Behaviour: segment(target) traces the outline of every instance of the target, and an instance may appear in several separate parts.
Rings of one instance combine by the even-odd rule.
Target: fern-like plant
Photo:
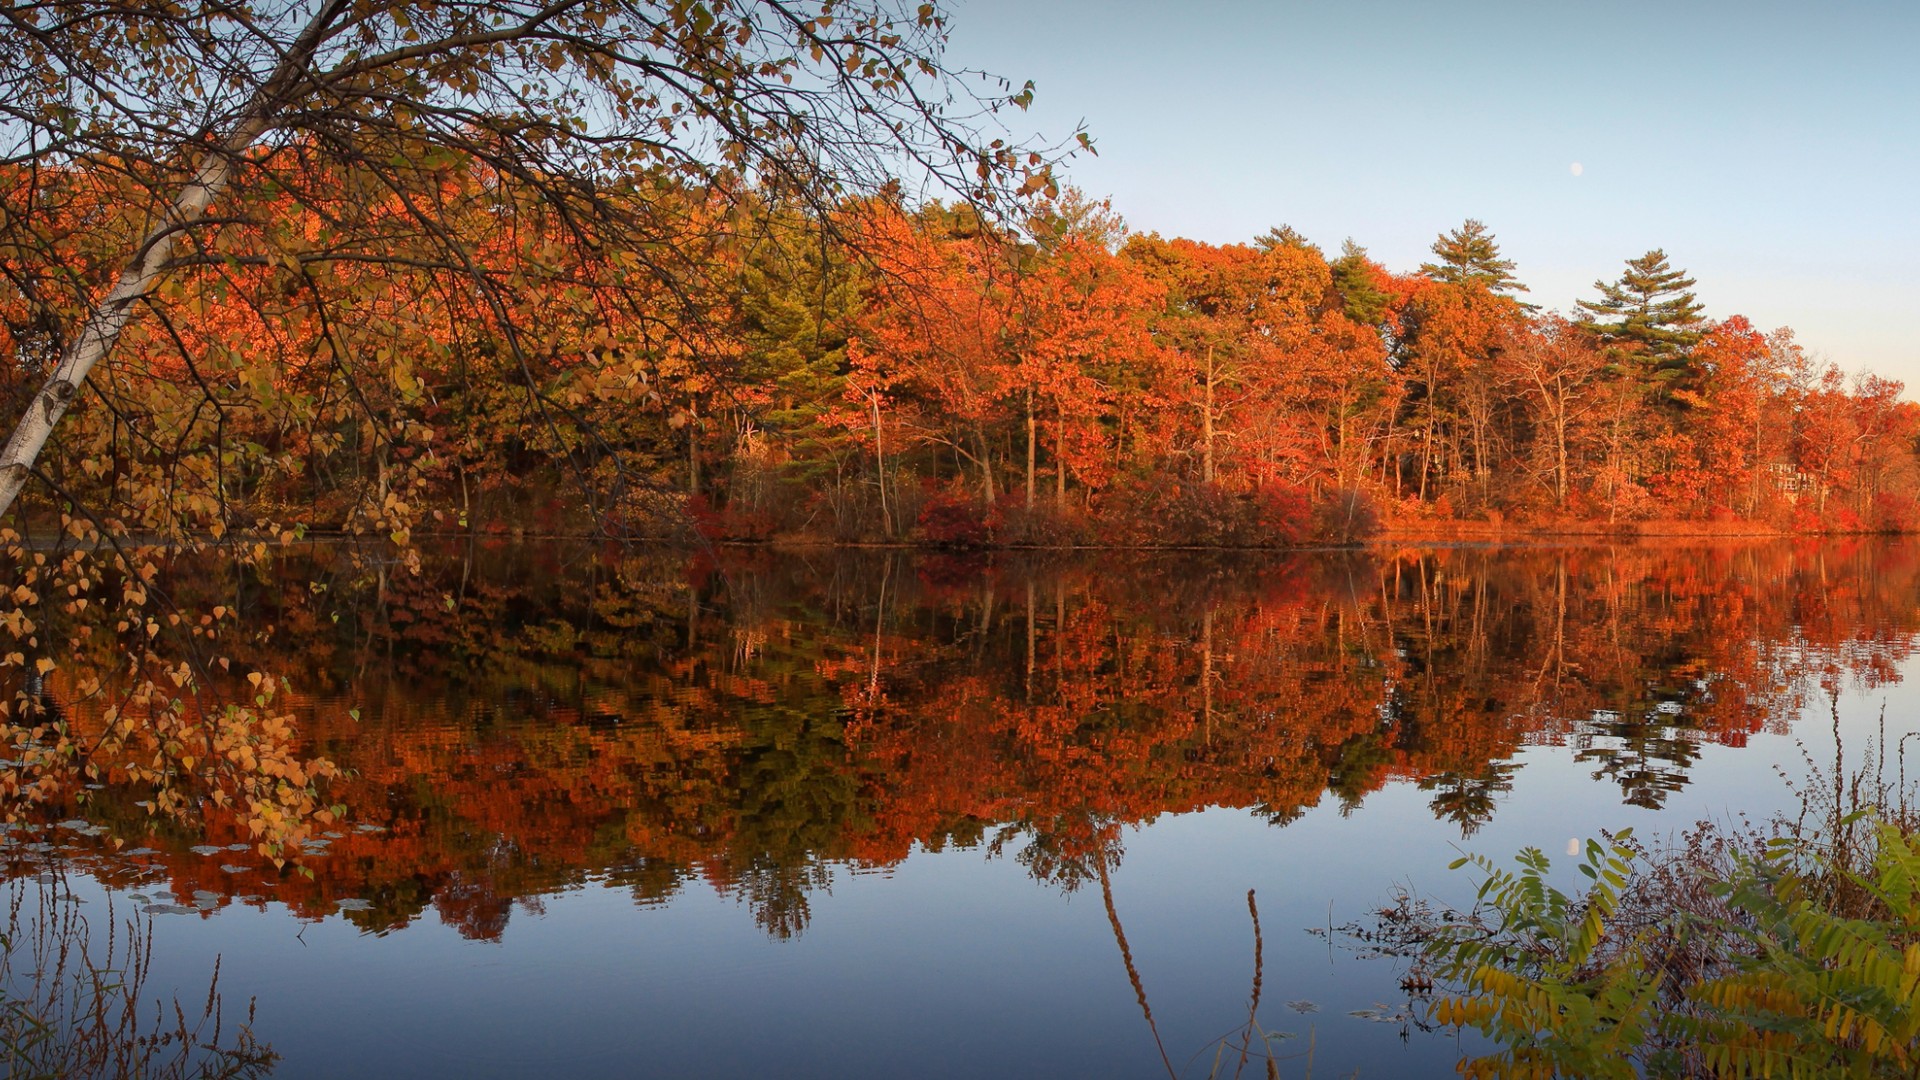
[[[1695,1047],[1712,1075],[1802,1078],[1847,1077],[1909,1077],[1920,1075],[1920,840],[1890,825],[1876,824],[1869,867],[1858,871],[1821,857],[1825,852],[1797,839],[1778,839],[1756,860],[1742,860],[1741,871],[1719,887],[1730,908],[1743,914],[1746,949],[1734,971],[1689,987],[1689,997],[1701,1007],[1673,1020],[1678,1034]],[[1864,914],[1836,910],[1835,897],[1851,893],[1849,908],[1861,908],[1858,897],[1867,897]]]
[[[1458,990],[1432,1005],[1433,1020],[1480,1030],[1500,1048],[1494,1053],[1461,1061],[1460,1072],[1473,1077],[1585,1078],[1698,1077],[1803,1079],[1920,1077],[1920,837],[1857,811],[1870,844],[1829,845],[1801,836],[1774,837],[1753,853],[1731,852],[1708,889],[1717,902],[1711,911],[1674,909],[1655,919],[1619,917],[1640,853],[1627,833],[1587,844],[1580,869],[1591,885],[1576,898],[1546,884],[1551,864],[1536,848],[1521,852],[1514,871],[1473,855],[1454,864],[1478,868],[1483,878],[1473,912],[1433,921],[1425,949],[1441,978]],[[1687,965],[1674,965],[1675,942],[1686,942],[1691,954]]]
[[[1473,1077],[1525,1078],[1567,1076],[1632,1079],[1641,1073],[1658,1015],[1659,974],[1640,947],[1602,947],[1636,854],[1625,831],[1606,842],[1588,841],[1579,870],[1592,881],[1585,895],[1575,899],[1546,883],[1551,862],[1539,849],[1527,848],[1517,857],[1518,871],[1504,869],[1475,854],[1456,861],[1455,868],[1472,865],[1483,874],[1474,917],[1440,924],[1427,949],[1440,977],[1464,991],[1435,1001],[1431,1014],[1437,1022],[1475,1027],[1501,1046],[1499,1053],[1462,1062],[1462,1072]]]

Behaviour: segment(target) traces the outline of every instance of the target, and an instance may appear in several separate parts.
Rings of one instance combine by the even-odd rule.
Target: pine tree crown
[[[1476,284],[1495,292],[1527,292],[1528,288],[1513,276],[1514,261],[1500,258],[1499,248],[1490,231],[1480,220],[1469,218],[1458,228],[1438,236],[1431,249],[1439,261],[1420,265],[1421,271],[1433,280],[1448,284]]]

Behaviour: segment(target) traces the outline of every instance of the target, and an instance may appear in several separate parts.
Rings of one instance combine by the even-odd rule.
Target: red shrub
[[[1920,528],[1920,502],[1909,496],[1892,493],[1882,493],[1876,496],[1873,513],[1875,527],[1882,532],[1913,532]]]
[[[992,532],[988,523],[988,509],[978,500],[950,491],[930,493],[923,504],[917,518],[921,538],[928,543],[939,546],[961,548],[984,546],[992,540]]]

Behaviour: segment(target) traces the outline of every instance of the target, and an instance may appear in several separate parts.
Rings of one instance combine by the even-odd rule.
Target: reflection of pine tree
[[[651,906],[664,903],[678,893],[682,885],[690,876],[688,869],[668,859],[638,855],[629,862],[611,867],[606,873],[605,880],[609,887],[629,889],[635,901],[642,906]]]
[[[1445,771],[1423,778],[1418,784],[1422,791],[1436,792],[1428,807],[1437,819],[1451,821],[1460,827],[1463,838],[1470,837],[1492,818],[1500,797],[1511,790],[1519,764],[1508,761],[1490,761],[1477,771]]]
[[[736,893],[751,909],[756,923],[773,937],[783,940],[794,938],[806,929],[810,921],[810,892],[827,888],[831,885],[831,870],[826,864],[817,862],[782,863],[770,858],[754,863],[736,884]]]
[[[1328,773],[1327,790],[1341,800],[1341,815],[1345,816],[1357,809],[1367,794],[1380,787],[1394,756],[1390,741],[1385,732],[1370,732],[1347,740],[1337,748],[1334,763]]]
[[[1592,777],[1611,781],[1620,787],[1625,803],[1655,809],[1662,807],[1667,797],[1689,784],[1688,772],[1699,755],[1699,739],[1697,733],[1668,721],[1666,715],[1651,708],[1628,714],[1597,713],[1582,727],[1589,744],[1576,755],[1576,761],[1599,764]]]
[[[859,779],[852,771],[839,722],[829,713],[774,706],[749,709],[742,718],[751,735],[736,772],[738,791],[736,832],[726,857],[735,876],[735,892],[754,910],[756,921],[777,937],[788,938],[804,931],[810,916],[807,894],[831,883],[828,861],[843,845],[844,838],[860,830]]]
[[[1023,836],[1027,839],[1014,856],[1036,881],[1059,889],[1064,893],[1072,893],[1086,883],[1100,878],[1103,864],[1108,871],[1117,868],[1125,851],[1119,839],[1119,823],[1105,815],[1088,812],[1071,812],[1040,819],[1025,819],[1002,826],[987,849],[990,856],[997,856]]]

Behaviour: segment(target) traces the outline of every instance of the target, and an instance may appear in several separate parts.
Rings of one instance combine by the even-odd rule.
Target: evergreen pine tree
[[[778,225],[744,254],[736,291],[741,299],[737,333],[745,349],[744,384],[769,388],[770,397],[758,417],[765,430],[779,439],[786,473],[801,483],[814,483],[834,469],[835,450],[847,439],[845,433],[823,419],[844,392],[848,337],[864,299],[866,277],[860,266],[830,245],[819,243],[798,211],[787,210],[777,219]]]
[[[1594,282],[1602,297],[1596,301],[1581,300],[1576,303],[1585,315],[1576,325],[1597,337],[1614,352],[1639,355],[1654,380],[1669,383],[1686,374],[1688,350],[1701,339],[1701,307],[1691,289],[1696,283],[1681,270],[1672,269],[1663,250],[1655,249],[1636,259],[1627,260],[1625,273],[1615,283]]]
[[[1292,248],[1320,254],[1320,249],[1290,225],[1283,224],[1269,229],[1267,233],[1254,239],[1255,246],[1265,253],[1282,248]]]
[[[1377,327],[1384,321],[1390,298],[1378,287],[1365,249],[1349,238],[1343,243],[1341,256],[1329,264],[1334,290],[1338,294],[1345,314],[1356,323]]]
[[[1499,247],[1483,222],[1468,218],[1462,226],[1437,238],[1431,249],[1439,261],[1422,265],[1420,270],[1435,281],[1454,285],[1475,284],[1495,293],[1527,292],[1527,287],[1511,275],[1515,265],[1513,261],[1500,258]]]

